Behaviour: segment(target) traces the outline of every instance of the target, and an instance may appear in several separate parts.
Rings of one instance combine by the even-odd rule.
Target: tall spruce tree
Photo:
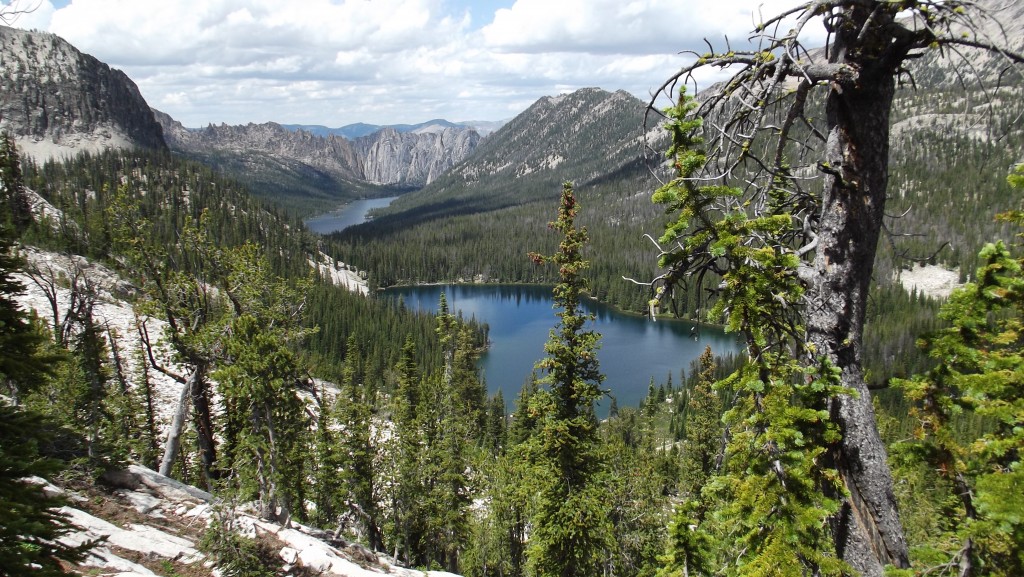
[[[252,494],[258,499],[263,516],[270,519],[285,519],[292,515],[304,518],[304,453],[309,444],[308,425],[299,392],[304,380],[295,351],[312,329],[302,328],[303,286],[293,286],[270,272],[269,265],[254,245],[247,244],[221,252],[220,264],[226,271],[220,282],[223,293],[231,304],[234,314],[224,320],[220,329],[222,353],[212,374],[226,409],[224,453],[231,462],[227,463],[244,495]]]
[[[600,574],[604,550],[612,545],[611,527],[605,505],[608,497],[602,481],[607,469],[598,434],[594,405],[604,395],[600,385],[604,379],[596,356],[600,335],[584,327],[590,317],[581,310],[580,298],[587,285],[583,273],[588,265],[582,253],[587,241],[587,230],[574,225],[578,208],[572,185],[566,182],[563,186],[557,220],[548,225],[562,236],[558,252],[549,256],[531,253],[531,258],[538,264],[553,264],[558,267],[560,281],[553,290],[555,306],[561,309],[558,323],[544,347],[547,356],[535,366],[544,374],[538,383],[544,387],[530,398],[530,411],[537,415],[536,430],[526,444],[532,468],[527,480],[536,488],[536,501],[532,513],[527,555],[528,569],[533,575],[548,577],[582,577]]]
[[[0,221],[17,233],[23,232],[31,223],[33,219],[21,169],[21,161],[13,136],[5,131],[0,137]]]
[[[383,545],[379,525],[374,460],[376,448],[372,442],[372,401],[367,398],[366,388],[361,381],[358,369],[360,350],[354,335],[350,335],[347,343],[345,361],[343,368],[341,388],[336,402],[335,411],[340,429],[339,463],[349,511],[355,516],[371,549],[380,549]]]
[[[722,409],[717,393],[713,390],[715,365],[711,349],[707,347],[695,364],[699,371],[692,390],[689,393],[687,401],[686,426],[687,434],[682,446],[682,455],[680,487],[681,494],[687,497],[697,497],[713,473],[717,470],[722,449],[721,443],[722,433],[721,417]]]
[[[416,522],[417,492],[420,475],[419,466],[419,439],[418,412],[421,401],[421,373],[416,361],[417,350],[412,335],[408,335],[402,348],[399,361],[396,365],[397,382],[391,396],[390,408],[392,429],[387,450],[389,458],[389,475],[395,480],[388,489],[388,509],[387,524],[394,558],[410,562],[419,550],[421,531]]]

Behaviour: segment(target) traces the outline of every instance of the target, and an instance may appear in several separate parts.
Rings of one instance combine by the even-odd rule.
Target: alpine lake
[[[545,356],[544,345],[557,322],[551,286],[482,284],[439,284],[388,288],[382,295],[410,309],[436,314],[443,292],[451,312],[488,325],[489,346],[477,362],[490,394],[500,391],[511,409],[522,387],[531,377],[536,363]],[[586,297],[581,303],[586,313],[594,316],[585,328],[601,333],[597,355],[605,380],[602,386],[609,393],[597,404],[598,417],[606,417],[610,404],[610,396],[614,396],[619,406],[637,406],[646,398],[652,379],[656,387],[670,378],[677,387],[693,362],[709,347],[715,355],[735,354],[742,348],[735,336],[727,334],[719,327],[671,319],[652,320],[644,316],[625,313]],[[312,231],[327,234],[363,222],[368,210],[386,205],[392,199],[373,199],[369,201],[355,201],[338,210],[306,221]]]

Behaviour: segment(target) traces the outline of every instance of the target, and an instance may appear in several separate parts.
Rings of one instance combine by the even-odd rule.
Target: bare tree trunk
[[[164,450],[159,469],[159,473],[165,476],[170,476],[173,465],[177,458],[180,450],[180,439],[188,415],[192,390],[198,377],[198,372],[193,372],[183,386],[175,412],[170,425],[167,438],[164,445]]]
[[[46,264],[45,269],[35,262],[31,262],[24,267],[26,273],[32,281],[43,293],[51,309],[53,337],[58,345],[63,348],[65,344],[63,326],[59,308],[58,279],[58,274],[52,265]]]
[[[856,85],[837,86],[830,92],[827,104],[828,123],[831,128],[826,145],[825,184],[820,218],[819,249],[814,259],[812,281],[808,289],[808,301],[818,308],[810,310],[807,325],[809,342],[841,372],[841,383],[857,394],[835,398],[830,408],[833,420],[841,427],[843,437],[832,454],[849,494],[834,525],[838,554],[864,576],[881,576],[885,565],[908,566],[908,552],[897,510],[885,447],[878,432],[870,393],[866,387],[862,366],[862,332],[878,237],[882,226],[888,176],[889,111],[895,89],[892,74],[876,66],[876,70],[863,69]]]
[[[208,384],[205,377],[206,372],[205,365],[198,365],[192,376],[196,376],[191,391],[194,411],[193,415],[202,464],[206,489],[212,490],[212,482],[216,474],[216,445],[209,397]]]

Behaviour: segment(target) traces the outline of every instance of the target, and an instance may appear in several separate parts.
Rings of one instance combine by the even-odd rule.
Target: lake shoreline
[[[440,286],[497,286],[520,287],[555,287],[551,284],[520,282],[493,282],[485,281],[481,282],[465,281],[422,281],[415,283],[400,282],[384,287],[376,287],[375,291],[379,294],[394,289]],[[616,313],[633,317],[644,318],[653,321],[684,322],[703,327],[722,329],[726,328],[724,324],[718,324],[705,321],[673,316],[667,313],[660,313],[652,319],[649,314],[625,309],[613,304],[601,300],[584,291],[583,296],[587,299],[615,311]]]
[[[437,283],[396,285],[380,291],[380,296],[403,304],[408,310],[435,315],[443,292],[450,311],[488,325],[488,348],[481,356],[478,366],[491,394],[500,390],[507,398],[515,398],[537,361],[545,357],[544,344],[558,321],[550,285],[522,283]],[[606,383],[621,406],[634,406],[646,396],[649,382],[664,382],[669,375],[676,383],[689,371],[692,363],[709,345],[717,355],[726,356],[741,353],[743,346],[733,333],[725,333],[724,328],[683,319],[661,318],[654,322],[646,315],[622,312],[593,298],[581,299],[582,310],[593,317],[586,327],[602,335],[598,355]]]

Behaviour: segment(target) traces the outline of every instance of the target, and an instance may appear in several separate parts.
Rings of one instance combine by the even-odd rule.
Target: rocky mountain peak
[[[166,148],[160,126],[134,83],[123,73],[78,50],[55,34],[25,31],[0,25],[0,129],[11,132],[25,153],[38,159],[69,156],[83,150],[97,151],[132,146]]]
[[[642,138],[644,103],[625,91],[610,92],[597,88],[584,88],[571,93],[542,98],[490,136],[473,162],[462,166],[459,170],[466,180],[475,180],[484,176],[507,172],[517,177],[554,170],[583,182],[636,159]]]

